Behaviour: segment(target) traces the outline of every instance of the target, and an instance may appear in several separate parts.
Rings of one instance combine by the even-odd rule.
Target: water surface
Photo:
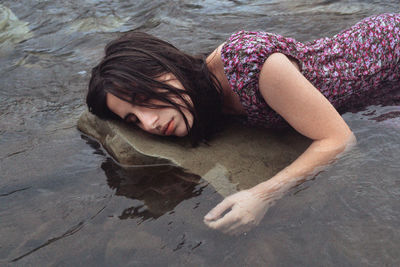
[[[222,198],[199,177],[174,167],[121,168],[94,142],[83,137],[76,129],[76,121],[85,108],[83,101],[90,70],[100,59],[105,44],[122,32],[138,29],[152,33],[191,53],[208,53],[227,38],[231,33],[241,29],[270,31],[305,41],[334,34],[367,16],[385,12],[399,12],[399,1],[313,1],[309,0],[289,1],[224,0],[220,1],[204,1],[176,0],[101,1],[85,0],[21,1],[3,0],[0,21],[0,103],[0,265],[42,265],[143,266],[186,265],[197,266],[398,266],[400,262],[400,200],[400,106],[372,106],[358,113],[346,113],[344,117],[358,138],[358,146],[335,164],[319,174],[316,178],[294,189],[269,210],[258,228],[246,235],[231,237],[209,230],[202,222],[202,217]]]

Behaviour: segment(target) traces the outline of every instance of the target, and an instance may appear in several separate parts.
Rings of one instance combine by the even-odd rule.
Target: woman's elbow
[[[347,135],[345,139],[344,137],[343,146],[344,147],[343,152],[345,152],[351,150],[356,144],[357,143],[357,139],[354,133],[350,130],[350,131]]]
[[[341,152],[342,151],[346,151],[350,149],[355,145],[357,141],[355,135],[347,124],[346,123],[344,128],[337,127],[339,128],[331,135],[331,137],[332,143],[336,145],[337,149]]]
[[[333,154],[334,155],[350,150],[356,143],[356,138],[354,134],[351,130],[350,130],[345,133],[341,132],[340,134],[336,134],[332,135],[329,137],[316,141],[318,149],[321,152],[328,152]]]
[[[341,153],[346,152],[350,150],[356,145],[357,141],[356,137],[352,131],[350,129],[349,131],[334,138],[334,141],[332,141],[334,149],[335,151],[336,149],[337,153]]]

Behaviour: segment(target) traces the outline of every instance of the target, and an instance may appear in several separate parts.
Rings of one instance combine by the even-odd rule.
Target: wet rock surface
[[[180,138],[166,138],[149,134],[131,125],[118,121],[102,120],[86,111],[81,116],[78,122],[78,128],[86,134],[98,140],[109,153],[122,165],[174,164],[202,177],[212,184],[214,188],[224,196],[226,196],[239,190],[248,188],[264,181],[286,166],[305,150],[310,141],[289,129],[279,132],[256,128],[246,127],[238,123],[230,123],[223,131],[219,133],[206,144],[202,144],[193,148],[187,140]]]

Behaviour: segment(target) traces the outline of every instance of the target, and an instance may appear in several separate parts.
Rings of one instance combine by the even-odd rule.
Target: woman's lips
[[[174,131],[175,130],[174,125],[175,127],[174,122],[174,121],[172,118],[171,121],[168,123],[164,133],[164,135],[171,135]]]

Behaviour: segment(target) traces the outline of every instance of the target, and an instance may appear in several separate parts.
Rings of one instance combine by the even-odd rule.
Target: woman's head
[[[143,123],[133,109],[131,113],[126,109],[121,110],[121,103],[149,112],[157,110],[162,120],[152,126],[159,130],[150,131],[144,127],[143,129],[152,133],[160,134],[171,133],[163,128],[171,125],[165,124],[170,122],[165,114],[169,112],[184,125],[186,131],[182,131],[182,126],[171,134],[181,136],[189,133],[194,143],[206,137],[214,131],[219,121],[213,118],[219,118],[221,113],[221,92],[220,85],[212,74],[208,70],[203,58],[190,56],[180,51],[170,44],[148,34],[139,32],[133,32],[124,35],[108,44],[105,49],[105,55],[101,62],[93,69],[86,100],[90,111],[102,118],[124,118],[132,122]]]
[[[169,97],[168,100],[179,106],[179,109],[174,108],[171,104],[165,103],[159,100],[153,99],[146,99],[140,95],[135,97],[137,101],[143,104],[139,105],[134,105],[117,97],[110,93],[106,93],[106,103],[108,108],[115,114],[129,123],[133,123],[145,131],[153,134],[170,136],[169,135],[182,137],[188,135],[189,131],[193,126],[194,118],[188,107],[194,107],[188,95],[182,92],[181,96],[188,102],[188,106],[181,98]],[[182,84],[171,74],[166,74],[156,79],[171,86],[178,89],[184,90]]]

